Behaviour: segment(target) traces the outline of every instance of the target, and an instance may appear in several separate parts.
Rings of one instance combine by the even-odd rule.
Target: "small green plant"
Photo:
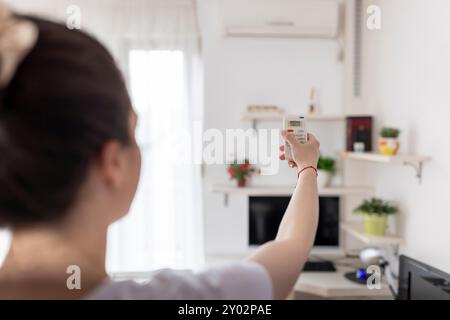
[[[356,214],[357,213],[372,215],[382,215],[380,216],[387,215],[392,215],[398,212],[398,208],[396,206],[392,205],[388,202],[378,198],[373,198],[369,200],[364,200],[362,204],[353,210]]]
[[[396,128],[395,128],[386,127],[382,128],[380,132],[380,136],[384,138],[398,138],[399,134],[400,134],[400,130]]]
[[[331,173],[329,174],[334,174],[336,171],[336,161],[332,158],[322,157],[322,155],[319,159],[317,168],[318,170],[322,170]]]

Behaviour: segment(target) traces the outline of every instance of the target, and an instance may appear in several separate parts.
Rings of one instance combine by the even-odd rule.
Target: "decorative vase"
[[[331,175],[328,171],[320,170],[319,168],[318,173],[317,180],[318,188],[325,188],[329,186],[331,179],[332,176]]]
[[[380,153],[384,155],[390,155],[388,156],[396,155],[399,149],[400,145],[400,144],[397,138],[381,138],[383,137],[379,138],[379,142],[378,145]]]
[[[370,214],[365,214],[364,217],[364,230],[366,235],[375,236],[384,236],[386,235],[387,225],[388,220],[386,215]]]
[[[245,187],[246,185],[246,179],[244,178],[240,179],[238,181],[238,187]]]

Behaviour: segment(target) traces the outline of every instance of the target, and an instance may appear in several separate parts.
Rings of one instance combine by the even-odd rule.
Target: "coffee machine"
[[[364,144],[364,152],[368,152],[372,151],[372,141],[373,119],[371,116],[349,116],[346,120],[346,151],[355,151],[354,147],[355,143]]]

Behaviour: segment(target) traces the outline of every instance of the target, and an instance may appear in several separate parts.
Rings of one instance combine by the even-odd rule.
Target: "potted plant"
[[[393,155],[397,154],[398,151],[400,146],[398,139],[399,133],[400,135],[400,130],[396,128],[384,127],[380,132],[380,137],[379,142],[378,144],[380,153],[386,155]]]
[[[228,172],[230,176],[230,179],[236,179],[238,182],[238,187],[245,187],[247,181],[255,171],[254,167],[250,165],[248,160],[246,160],[240,163],[237,161],[233,163],[228,166]]]
[[[354,209],[354,212],[363,214],[364,218],[364,230],[367,235],[378,236],[385,236],[387,228],[387,219],[389,215],[392,215],[398,212],[398,208],[388,202],[378,198],[373,198],[369,200],[364,200],[361,205]]]
[[[318,187],[320,188],[324,188],[329,186],[332,177],[335,173],[336,169],[336,162],[333,158],[323,157],[321,156],[319,159],[317,168],[318,170]]]

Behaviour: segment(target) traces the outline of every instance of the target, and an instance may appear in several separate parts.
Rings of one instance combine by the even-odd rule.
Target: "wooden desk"
[[[330,257],[330,260],[335,260],[337,272],[303,272],[294,287],[294,292],[289,297],[289,299],[380,299],[393,299],[392,294],[386,283],[382,283],[381,289],[370,290],[366,286],[352,282],[344,277],[345,273],[355,270],[358,266],[358,259],[342,259],[336,260],[337,257]],[[217,256],[207,256],[207,265],[210,266],[227,262],[240,261],[245,257],[242,255],[221,255]]]
[[[355,270],[357,266],[355,262],[355,267],[349,266],[340,266],[339,264],[345,261],[345,264],[351,264],[352,260],[340,260],[336,266],[337,272],[303,272],[294,287],[295,299],[392,299],[394,298],[387,284],[383,281],[380,289],[368,289],[366,285],[362,285],[351,281],[344,277],[345,273]]]

